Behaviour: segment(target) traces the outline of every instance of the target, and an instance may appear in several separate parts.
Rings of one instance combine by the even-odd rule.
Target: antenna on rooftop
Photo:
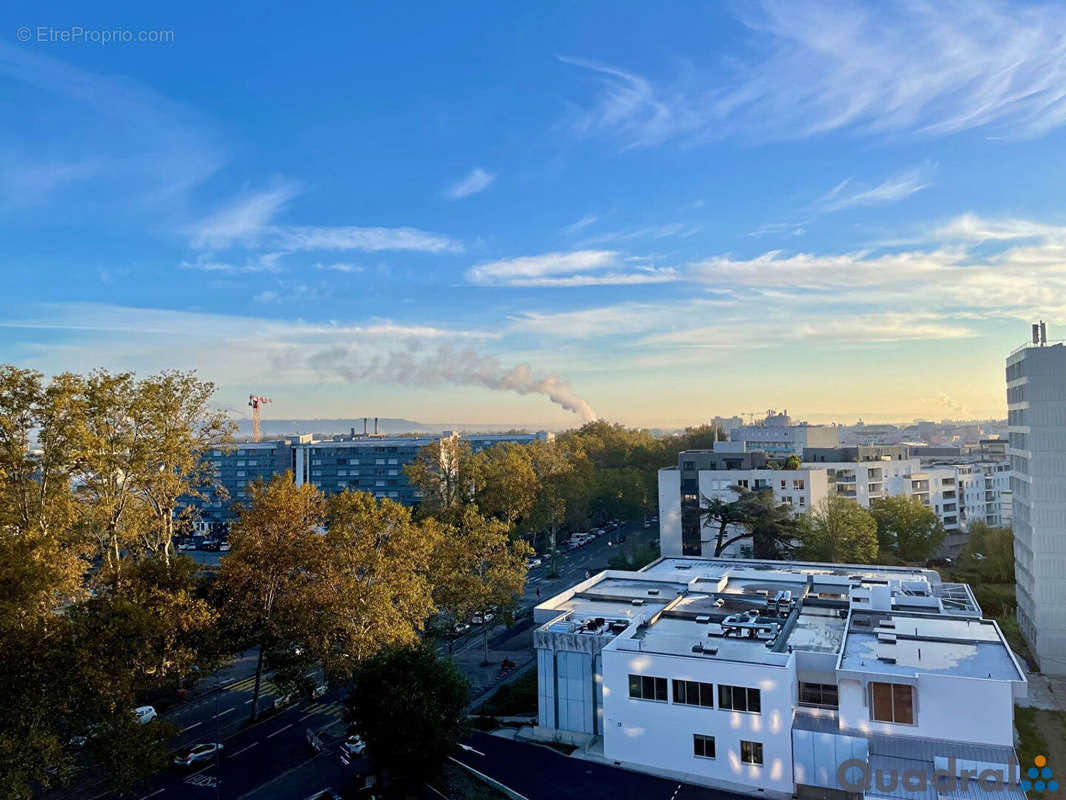
[[[1037,323],[1032,324],[1032,341],[1033,345],[1046,346],[1047,341],[1046,328],[1045,322],[1041,320]]]

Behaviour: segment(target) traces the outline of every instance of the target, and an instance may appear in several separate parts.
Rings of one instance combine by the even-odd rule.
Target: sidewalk
[[[475,702],[506,679],[534,661],[536,656],[533,646],[533,627],[529,619],[520,620],[510,631],[504,626],[497,626],[489,635],[489,665],[481,664],[484,654],[481,635],[473,637],[471,642],[453,654],[453,663],[468,680],[471,687],[470,696]],[[506,658],[516,664],[515,669],[504,672],[500,672],[500,665]]]

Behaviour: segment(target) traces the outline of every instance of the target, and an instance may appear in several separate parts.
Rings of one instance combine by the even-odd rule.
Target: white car
[[[341,746],[343,751],[354,756],[359,756],[363,754],[365,750],[365,742],[357,735],[353,735],[348,737]]]
[[[490,622],[494,619],[494,613],[485,613],[483,614],[475,614],[471,619],[471,624],[476,625],[486,624]]]
[[[142,706],[134,709],[134,713],[139,723],[144,724],[148,723],[156,719],[158,715],[153,706]]]
[[[190,767],[194,764],[210,760],[216,757],[224,748],[223,744],[213,743],[200,743],[190,747],[184,748],[178,752],[174,759],[174,764],[183,767]]]
[[[231,549],[228,541],[220,543],[219,548],[219,552],[227,552]]]

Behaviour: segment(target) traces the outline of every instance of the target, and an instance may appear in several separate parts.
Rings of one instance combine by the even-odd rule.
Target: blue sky
[[[186,4],[180,9],[104,2],[81,8],[44,2],[8,4],[0,14],[0,344],[0,359],[44,370],[195,368],[219,384],[219,403],[243,412],[248,392],[271,395],[274,416],[402,416],[429,421],[565,424],[595,414],[631,424],[673,425],[774,406],[814,421],[1004,416],[1003,360],[1037,317],[1049,321],[1053,339],[1065,323],[1066,17],[1058,6],[979,2],[922,4],[712,3],[663,7],[645,3],[468,4]],[[169,41],[98,41],[160,30]]]

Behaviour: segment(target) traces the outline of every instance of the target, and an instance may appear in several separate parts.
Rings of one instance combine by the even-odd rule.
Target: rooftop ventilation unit
[[[878,660],[883,663],[890,664],[895,664],[896,660],[895,656],[884,654],[878,654]]]
[[[653,596],[657,596],[661,593],[659,589],[650,589],[648,590],[647,591],[648,595]]]
[[[853,617],[852,621],[852,625],[856,627],[871,627],[871,620],[867,617]]]
[[[710,617],[706,615],[700,615],[695,617],[695,621],[698,623],[710,623]]]
[[[636,606],[641,606],[644,604],[644,600],[639,598],[635,598],[631,600],[631,605]]]
[[[884,644],[894,644],[897,642],[897,638],[895,634],[891,633],[879,632],[878,635],[878,642]]]
[[[700,653],[710,655],[716,655],[718,652],[718,647],[706,645],[702,642],[698,642],[692,646],[692,653]]]

